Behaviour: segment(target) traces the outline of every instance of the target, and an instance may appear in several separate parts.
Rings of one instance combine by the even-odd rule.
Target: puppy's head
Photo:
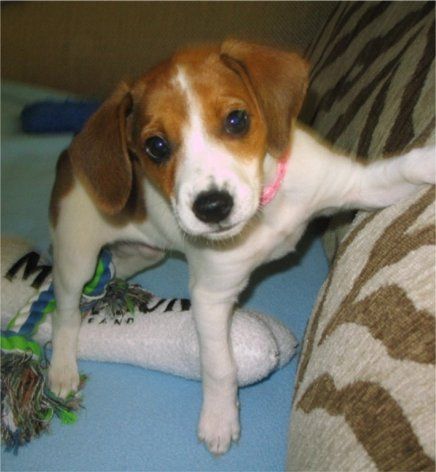
[[[262,167],[266,153],[278,158],[288,149],[292,122],[300,110],[307,86],[308,70],[306,62],[296,54],[280,51],[267,47],[230,40],[219,46],[184,50],[158,66],[130,86],[122,84],[94,115],[73,142],[70,151],[73,168],[103,213],[114,214],[121,212],[133,195],[140,197],[136,174],[140,169],[170,202],[175,216],[182,230],[191,235],[217,239],[237,234],[258,210],[263,181]]]

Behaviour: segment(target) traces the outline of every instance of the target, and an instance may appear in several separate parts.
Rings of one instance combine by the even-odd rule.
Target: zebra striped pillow
[[[347,227],[354,216],[333,220],[325,240],[327,253],[333,262],[330,275],[320,294],[308,328],[302,350],[294,399],[288,454],[289,470],[435,470],[435,266],[434,188],[380,212],[360,213],[348,231]],[[434,141],[434,115],[435,6],[433,2],[340,2],[310,52],[313,68],[309,100],[303,113],[304,120],[338,146],[368,159],[393,154]]]
[[[320,296],[306,334],[300,362],[294,399],[288,457],[290,470],[435,470],[435,263],[434,188],[430,189],[384,211],[359,215],[341,246]]]

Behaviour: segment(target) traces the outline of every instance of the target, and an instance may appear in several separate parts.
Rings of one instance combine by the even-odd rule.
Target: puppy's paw
[[[418,185],[423,184],[427,184],[436,185],[436,148],[433,146],[429,146],[412,150],[406,157],[405,165],[403,169],[405,175],[408,181]]]
[[[49,369],[48,377],[50,390],[57,396],[61,398],[66,398],[68,395],[77,391],[79,387],[80,379],[76,362],[68,362],[54,359]]]
[[[233,404],[229,405],[224,408],[216,404],[208,407],[203,407],[198,428],[198,437],[200,441],[204,442],[209,451],[214,455],[218,456],[227,452],[231,445],[232,441],[237,442],[240,434],[239,415],[238,405]]]

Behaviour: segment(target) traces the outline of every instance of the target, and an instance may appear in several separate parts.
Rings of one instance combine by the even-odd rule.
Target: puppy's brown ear
[[[308,64],[299,54],[287,52],[264,46],[233,40],[226,40],[221,47],[221,57],[225,64],[239,74],[244,81],[252,90],[263,113],[268,130],[268,138],[269,152],[276,156],[282,154],[289,144],[290,132],[293,118],[297,117],[305,96],[308,82],[309,68]]]
[[[128,154],[126,122],[132,107],[132,98],[127,85],[122,83],[91,117],[80,132],[74,139],[69,149],[70,157],[74,172],[93,199],[98,208],[106,214],[113,215],[118,213],[125,207],[131,191],[132,183],[132,165]]]

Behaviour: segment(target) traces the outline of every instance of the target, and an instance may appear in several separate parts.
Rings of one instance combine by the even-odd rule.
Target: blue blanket
[[[196,428],[201,402],[201,383],[126,365],[80,362],[80,370],[90,375],[85,390],[85,409],[80,413],[78,422],[72,426],[64,426],[58,422],[53,423],[52,434],[44,436],[19,450],[18,456],[2,452],[2,469],[9,471],[32,471],[181,470],[239,471],[252,470],[284,470],[290,409],[297,362],[295,358],[290,364],[260,383],[240,390],[242,435],[238,445],[234,445],[229,453],[217,459],[213,458],[196,439]],[[38,248],[45,250],[49,243],[47,212],[50,189],[53,182],[56,158],[71,140],[72,134],[31,135],[21,132],[19,116],[24,106],[37,100],[69,98],[64,94],[3,81],[2,92],[2,233],[22,236],[36,243]],[[302,245],[300,256],[292,255],[256,271],[249,287],[242,298],[245,305],[276,316],[289,326],[296,336],[301,340],[318,291],[327,274],[327,264],[318,236],[309,234]],[[186,262],[177,258],[169,258],[164,264],[139,276],[136,280],[158,295],[168,297],[188,297]]]

